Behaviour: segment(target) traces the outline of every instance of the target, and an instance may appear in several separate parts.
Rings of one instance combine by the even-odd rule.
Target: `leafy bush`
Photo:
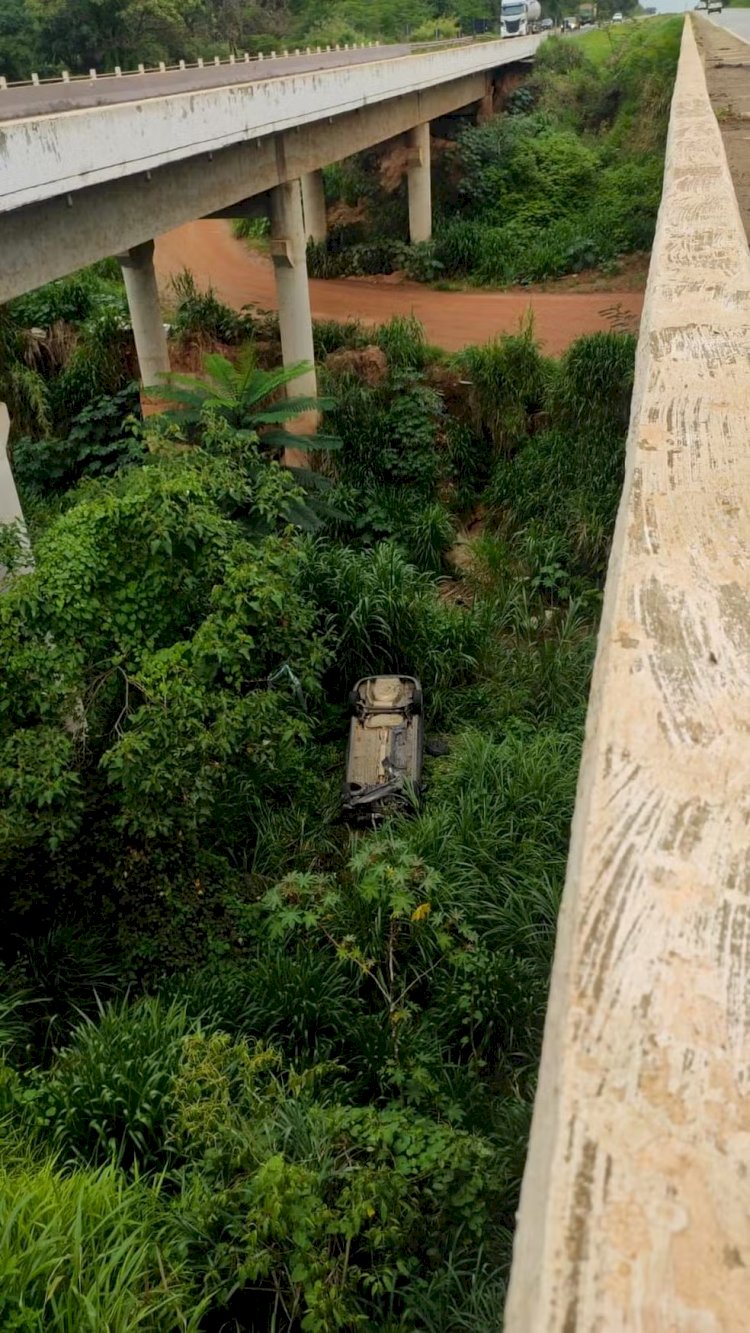
[[[111,475],[123,467],[142,462],[146,453],[140,416],[139,385],[131,383],[114,395],[95,399],[73,418],[67,437],[61,440],[32,440],[25,436],[13,446],[13,469],[16,482],[24,495],[31,491],[43,496],[69,490],[84,476],[97,477]]]
[[[408,1279],[421,1265],[433,1269],[436,1240],[448,1234],[478,1235],[485,1223],[490,1198],[493,1151],[482,1138],[390,1105],[382,1108],[326,1105],[314,1099],[315,1071],[303,1079],[283,1072],[275,1051],[230,1041],[223,1033],[189,1039],[176,1087],[176,1140],[201,1168],[188,1202],[199,1268],[218,1282],[229,1312],[243,1324],[256,1317],[264,1299],[282,1309],[287,1326],[298,1319],[311,1331],[350,1327],[367,1319],[378,1325],[408,1299]]]

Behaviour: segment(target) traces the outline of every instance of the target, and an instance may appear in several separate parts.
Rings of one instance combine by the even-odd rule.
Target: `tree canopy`
[[[132,68],[141,62],[150,63],[226,53],[233,49],[266,50],[279,41],[400,40],[436,19],[448,17],[467,28],[496,20],[498,5],[495,0],[0,0],[0,72],[11,80],[28,78],[32,70],[51,73],[64,67],[72,70]]]

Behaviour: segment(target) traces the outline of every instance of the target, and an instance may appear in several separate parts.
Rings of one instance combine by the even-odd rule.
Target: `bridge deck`
[[[750,1157],[750,788],[747,759],[750,715],[750,258],[717,123],[710,106],[692,27],[687,21],[673,102],[664,189],[641,330],[624,489],[608,576],[529,1154],[523,1188],[506,1322],[507,1333],[613,1333],[617,1330],[739,1330],[747,1328],[750,1291],[748,1180]]]
[[[410,55],[414,49],[410,44],[395,45],[290,55],[259,61],[213,64],[164,71],[148,70],[143,74],[128,73],[120,77],[109,75],[92,79],[77,79],[68,83],[59,80],[14,86],[0,92],[0,123],[38,116],[61,114],[70,111],[108,106],[151,98],[254,83],[291,75],[353,66],[381,59],[394,59]]]

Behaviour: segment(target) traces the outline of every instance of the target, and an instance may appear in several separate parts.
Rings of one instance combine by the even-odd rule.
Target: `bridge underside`
[[[283,132],[98,185],[0,215],[0,303],[101,259],[130,249],[194,219],[229,210],[238,203],[471,104],[483,101],[492,88],[492,72],[472,74],[442,85]]]

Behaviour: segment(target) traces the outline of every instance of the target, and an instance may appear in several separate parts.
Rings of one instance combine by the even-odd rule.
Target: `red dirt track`
[[[367,324],[380,324],[397,314],[414,314],[423,323],[428,341],[449,351],[487,341],[499,333],[517,331],[521,320],[532,310],[536,335],[547,353],[560,354],[577,336],[612,327],[602,311],[618,305],[622,313],[639,318],[644,298],[640,291],[542,292],[437,291],[408,281],[346,279],[310,281],[312,311],[314,319],[358,319]],[[186,225],[156,240],[156,265],[160,285],[165,291],[170,277],[188,267],[200,287],[211,285],[220,299],[236,309],[250,303],[265,309],[276,309],[275,283],[271,261],[232,236],[229,222],[206,220]]]

